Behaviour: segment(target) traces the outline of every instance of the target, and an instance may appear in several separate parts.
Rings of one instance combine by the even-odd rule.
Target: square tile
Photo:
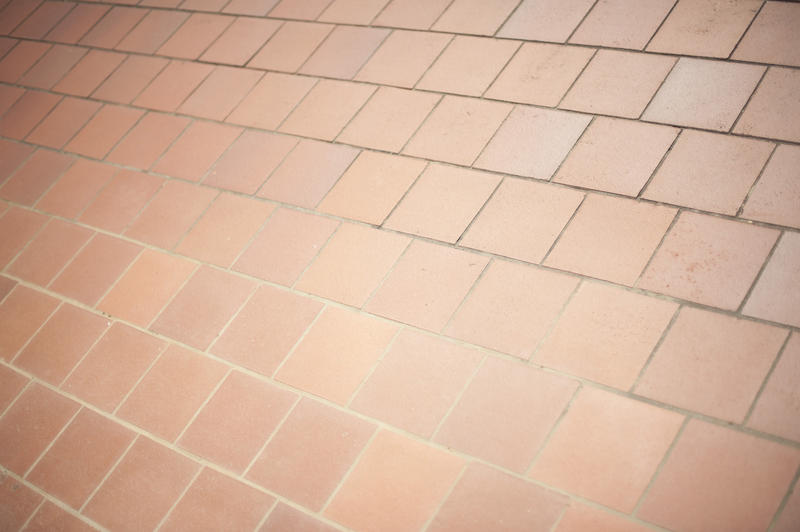
[[[594,54],[593,50],[580,47],[570,47],[539,43],[524,43],[512,59],[485,93],[488,98],[553,107],[557,105]]]
[[[517,5],[517,0],[499,0],[489,3],[478,0],[454,0],[432,26],[432,30],[459,33],[465,33],[483,35],[493,35]]]
[[[440,100],[440,96],[422,92],[385,87],[380,87],[377,91],[352,120],[338,137],[336,141],[385,151],[399,152]]]
[[[152,10],[114,47],[118,50],[148,54],[152,54],[185,22],[189,15],[178,11]]]
[[[164,180],[145,173],[122,170],[116,174],[113,178],[99,193],[82,214],[79,219],[86,224],[120,234],[160,188]]]
[[[313,510],[319,511],[354,463],[376,429],[371,423],[308,398],[302,398],[247,472],[247,478],[265,488]]]
[[[734,311],[744,298],[777,238],[779,233],[770,229],[685,211],[680,215],[638,283],[637,287],[664,293],[675,297]]]
[[[242,128],[235,127],[202,121],[194,121],[170,147],[154,166],[153,171],[171,176],[196,182],[200,181],[208,170],[226,150],[242,133]]]
[[[432,164],[424,171],[391,214],[384,225],[387,228],[451,243],[456,242],[499,184],[501,177],[493,174],[438,164]]]
[[[168,441],[175,440],[226,374],[227,368],[220,363],[176,345],[171,345],[159,357],[117,410],[118,417]]]
[[[449,5],[449,0],[392,0],[383,10],[373,22],[375,25],[424,30],[429,28],[439,17]]]
[[[545,265],[625,285],[632,286],[637,280],[675,218],[676,209],[602,195],[589,194],[544,262]]]
[[[354,410],[425,438],[429,438],[454,403],[483,358],[483,354],[476,349],[407,329],[400,332],[387,353],[350,403],[350,407]]]
[[[296,401],[297,396],[293,393],[234,370],[226,379],[201,410],[178,442],[180,446],[227,469],[240,473],[244,471]],[[224,434],[226,438],[219,438],[220,434]]]
[[[728,131],[734,123],[742,109],[758,83],[764,71],[764,67],[756,65],[687,58],[680,59],[650,103],[642,116],[643,120],[721,131]]]
[[[790,227],[800,228],[800,210],[795,208],[800,202],[800,181],[797,170],[800,166],[800,148],[788,145],[779,145],[763,170],[760,177],[750,192],[741,213],[742,217]]]
[[[572,298],[555,325],[536,352],[534,359],[536,363],[622,390],[630,389],[674,315],[678,307],[676,303],[646,296],[603,284],[584,282]]]
[[[190,123],[187,118],[157,113],[147,113],[116,146],[106,158],[110,162],[132,166],[146,171],[157,161],[159,157]]]
[[[684,420],[683,415],[592,388],[585,388],[573,401],[568,412],[537,459],[529,474],[534,479],[589,499],[625,513],[632,512],[678,432]]]
[[[594,45],[607,47],[635,49],[640,50],[644,48],[669,12],[674,4],[674,0],[600,0],[591,10],[570,39],[571,43]]]
[[[432,516],[458,477],[464,465],[463,459],[404,436],[386,431],[381,431],[375,436],[326,509],[325,515],[348,527],[360,530],[380,530],[388,532],[420,529]]]
[[[92,96],[99,99],[119,103],[131,103],[169,63],[166,59],[146,56],[128,55],[124,62],[95,90]]]
[[[77,96],[87,97],[122,63],[126,56],[122,54],[98,50],[91,50],[54,86],[53,90]]]
[[[635,389],[638,394],[681,407],[733,422],[742,422],[787,335],[785,330],[751,321],[739,319],[703,310],[687,307],[683,309],[651,360]]]
[[[168,112],[174,112],[214,70],[214,66],[194,62],[173,60],[157,75],[152,80],[133,102],[136,106]]]
[[[58,305],[59,301],[51,297],[18,284],[4,299],[0,305],[0,355],[0,359],[10,361],[38,329],[42,326]]]
[[[758,399],[747,423],[749,427],[796,441],[800,441],[800,428],[795,421],[800,413],[800,398],[796,385],[800,376],[800,336],[795,332],[785,346],[779,360]]]
[[[791,473],[797,468],[800,458],[796,450],[729,429],[691,419],[644,500],[638,512],[639,517],[665,527],[693,532],[717,528],[728,529],[739,527],[752,530],[766,529],[791,481]]]
[[[498,36],[542,41],[565,42],[593,5],[592,0],[523,0],[503,26],[498,32]]]
[[[81,48],[63,45],[53,45],[25,74],[17,81],[21,84],[30,87],[45,89],[50,89],[71,70],[71,69],[85,54],[86,50]]]
[[[313,78],[289,75],[278,73],[268,72],[230,114],[226,119],[227,122],[269,130],[277,130],[282,122],[311,89],[317,81]]]
[[[121,425],[90,410],[84,408],[74,418],[28,475],[27,480],[75,508],[80,508],[133,441],[135,434]]]
[[[13,106],[0,117],[0,135],[11,139],[20,140],[24,139],[43,118],[52,110],[61,99],[59,95],[37,91],[27,91],[15,102]]]
[[[681,135],[645,190],[641,197],[661,202],[694,208],[705,211],[735,215],[774,149],[774,144],[750,139],[691,130],[686,130]]]
[[[488,258],[472,253],[428,243],[420,240],[414,240],[366,306],[367,311],[428,330],[439,331],[445,326],[450,318],[488,263]]]
[[[217,66],[180,106],[178,112],[192,116],[221,121],[225,119],[248,93],[253,86],[260,80],[262,73],[253,70],[222,66]]]
[[[112,48],[118,44],[148,13],[148,10],[129,7],[115,6],[87,32],[79,42],[82,45],[99,48]]]
[[[338,222],[330,219],[294,210],[279,208],[273,214],[260,232],[234,265],[234,270],[286,286],[292,286],[297,279],[305,270],[338,226]]]
[[[792,142],[800,142],[800,104],[793,97],[800,87],[800,74],[794,69],[771,67],[745,109],[734,130],[735,133],[786,140]]]
[[[747,301],[743,310],[744,314],[791,325],[796,327],[800,326],[800,296],[794,288],[800,280],[800,234],[793,232],[785,232],[768,262]]]
[[[447,335],[527,360],[553,324],[578,283],[577,279],[549,271],[504,261],[493,261],[464,301],[444,331]]]
[[[506,474],[482,464],[474,462],[469,465],[432,522],[429,530],[441,532],[452,530],[478,532],[488,530],[497,530],[542,531],[551,530],[564,510],[567,500],[564,496]]]
[[[46,39],[50,41],[74,44],[78,42],[109,10],[109,6],[93,4],[78,4],[46,35]]]
[[[541,261],[583,200],[583,194],[577,191],[551,185],[506,177],[461,240],[459,245],[538,264]]]
[[[475,162],[475,167],[501,172],[547,180],[555,173],[561,163],[578,140],[592,117],[575,113],[528,107],[516,106]]]
[[[439,429],[434,440],[439,443],[482,459],[518,473],[526,471],[537,452],[577,389],[577,382],[518,363],[489,356],[478,371],[456,405]]]
[[[294,350],[275,374],[276,380],[339,404],[346,404],[387,348],[398,329],[396,325],[362,314],[332,306],[326,308],[314,323]]]
[[[234,17],[230,17],[213,14],[192,13],[186,22],[156,51],[160,55],[185,59],[198,59],[234,21]]]
[[[80,226],[57,219],[51,219],[48,223],[5,270],[10,274],[43,287],[48,285],[53,278],[69,261],[88,240],[93,235],[92,231]]]
[[[171,301],[151,326],[151,330],[175,339],[201,350],[205,350],[219,334],[227,323],[244,303],[255,288],[255,283],[222,271],[202,265]]]
[[[426,166],[426,161],[364,150],[345,172],[318,206],[319,211],[380,226]]]
[[[636,119],[639,117],[675,63],[675,58],[667,56],[609,50],[599,50],[564,98],[560,104],[561,108]]]
[[[336,532],[337,529],[323,522],[308,514],[302,512],[294,507],[278,502],[263,525],[258,532],[280,532],[288,530],[315,532]]]
[[[40,507],[42,496],[21,482],[17,481],[12,477],[4,474],[0,481],[0,495],[3,501],[2,506],[4,518],[4,525],[13,530],[21,529],[28,521],[36,509]]]
[[[247,17],[238,17],[206,51],[200,58],[204,61],[242,66],[248,62],[253,56],[274,33],[281,25],[279,21]]]
[[[325,77],[344,79],[352,79],[390,32],[386,29],[346,26],[336,26],[323,43],[313,52],[300,69],[300,73]]]
[[[13,35],[20,37],[32,39],[40,39],[54,27],[75,5],[70,2],[44,2],[14,30]]]
[[[334,0],[317,19],[326,22],[334,22],[346,24],[369,24],[388,2],[388,0]]]
[[[429,90],[473,96],[480,96],[494,80],[520,46],[519,42],[459,35],[455,37],[427,71],[417,85],[418,89]]]
[[[794,30],[800,22],[800,9],[796,6],[786,3],[769,2],[764,5],[733,53],[732,58],[740,60],[796,66],[800,66],[800,55],[798,51],[800,44],[799,36]]]
[[[128,132],[140,119],[145,113],[140,110],[114,105],[104,105],[67,144],[64,150],[97,159],[104,159],[110,151]]]
[[[48,116],[26,137],[27,142],[56,149],[62,148],[84,125],[98,110],[102,105],[98,103],[76,98],[67,97],[61,100]]]
[[[409,244],[409,239],[403,236],[355,224],[342,224],[295,285],[295,289],[360,308],[380,284]]]
[[[403,153],[414,156],[469,166],[475,159],[503,122],[511,110],[512,105],[450,95],[444,97],[405,147]]]
[[[161,340],[117,322],[112,325],[75,368],[61,388],[107,412],[113,412],[167,344]]]
[[[0,62],[0,81],[7,83],[15,83],[43,56],[48,52],[51,46],[45,43],[31,41],[21,41],[5,55]]]
[[[414,31],[394,30],[382,43],[356,75],[355,79],[379,84],[410,88],[414,86],[451,40],[451,36],[442,34]],[[425,6],[418,6],[424,10]]]
[[[0,198],[27,206],[32,206],[69,167],[76,160],[72,157],[55,151],[39,149],[0,187]]]
[[[296,72],[324,40],[333,29],[334,25],[294,21],[287,21],[249,62],[248,66],[261,69],[288,72]],[[279,4],[274,11],[278,11],[282,4]],[[307,5],[311,2],[302,2]]]
[[[602,117],[596,117],[559,168],[553,181],[595,190],[601,190],[631,196],[637,196],[674,142],[679,130],[674,128],[635,121],[622,120]]]

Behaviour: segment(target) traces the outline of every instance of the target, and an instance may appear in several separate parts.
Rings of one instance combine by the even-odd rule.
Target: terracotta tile
[[[180,4],[181,9],[193,11],[202,11],[219,12],[226,4],[228,0],[183,0]]]
[[[174,441],[224,376],[228,369],[220,363],[176,345],[172,345],[167,348],[134,389],[116,412],[119,417],[169,441]]]
[[[390,32],[386,29],[345,26],[337,26],[305,62],[300,70],[300,73],[351,80]]]
[[[16,102],[0,119],[0,136],[18,140],[22,140],[56,105],[62,98],[54,94],[36,91],[26,91]]]
[[[58,394],[35,382],[26,389],[0,419],[0,437],[4,443],[0,450],[0,465],[22,477],[31,466],[78,410],[80,406],[71,400]]]
[[[699,1],[679,0],[648,46],[648,51],[653,51],[687,55],[696,55],[725,58],[731,53],[742,35],[761,6],[762,2],[755,0],[746,0],[734,3],[720,2],[716,0],[705,0]]]
[[[220,530],[228,527],[239,530],[253,530],[275,501],[273,497],[252,488],[234,479],[206,467],[195,480],[171,512],[161,529],[166,530],[180,530],[209,528]]]
[[[475,162],[475,167],[543,179],[548,179],[553,175],[572,147],[577,142],[590,120],[589,116],[566,112],[517,106],[511,112]],[[541,146],[536,150],[531,150],[529,146]]]
[[[31,207],[64,172],[75,161],[73,157],[52,151],[39,149],[0,187],[0,198]]]
[[[257,196],[312,209],[319,203],[360,152],[356,149],[342,145],[302,139],[296,147],[291,151],[258,192]]]
[[[432,29],[438,31],[444,31],[456,33],[465,33],[483,35],[493,35],[515,8],[518,0],[499,0],[489,3],[478,0],[454,0],[437,20]]]
[[[608,50],[599,50],[595,56],[561,102],[560,108],[631,118],[639,117],[675,63],[675,58],[669,56]]]
[[[380,225],[425,167],[426,163],[420,160],[369,151],[363,151],[342,176],[320,204],[318,210],[335,215],[356,220],[375,225]]]
[[[99,87],[93,94],[94,98],[121,103],[131,103],[139,94],[168,64],[167,60],[160,58],[145,56],[129,55],[126,59]]]
[[[796,441],[800,440],[800,430],[794,421],[800,411],[800,399],[795,384],[800,374],[800,336],[795,332],[784,348],[780,358],[755,405],[747,424],[749,427]]]
[[[25,94],[26,90],[20,87],[5,85],[0,85],[0,117],[7,111]],[[3,140],[3,143],[7,143],[10,141]]]
[[[796,66],[800,66],[800,56],[797,51],[800,47],[800,41],[797,34],[794,30],[800,22],[800,9],[788,3],[780,3],[770,2],[765,4],[732,55],[733,59]]]
[[[671,208],[601,195],[589,194],[543,264],[549,266],[625,285],[632,286],[637,280],[666,233],[675,216],[676,210]]]
[[[73,507],[79,509],[134,439],[135,434],[122,426],[90,410],[82,409],[61,434],[27,477],[29,481]]]
[[[269,130],[277,130],[279,126],[288,115],[313,87],[316,81],[314,78],[294,76],[272,72],[268,72],[230,114],[226,119],[227,122]]]
[[[14,83],[18,81],[52,46],[41,42],[31,41],[21,41],[5,55],[0,63],[0,81],[8,83]]]
[[[174,112],[214,69],[212,65],[190,62],[172,60],[139,95],[133,102],[137,106],[169,112]]]
[[[306,61],[333,29],[333,25],[291,21],[287,21],[251,60],[247,66],[263,69],[290,72],[296,72]],[[272,11],[278,11],[282,4]],[[303,2],[308,5],[312,2]]]
[[[255,288],[253,282],[204,266],[198,270],[171,301],[151,327],[153,331],[173,338],[201,350],[205,349],[219,334],[224,326],[242,305]]]
[[[166,249],[172,249],[200,217],[218,194],[217,190],[210,188],[169,179],[130,226],[125,235],[131,238]]]
[[[13,39],[9,37],[0,37],[0,58],[4,57],[19,41],[18,39]]]
[[[279,369],[275,376],[276,380],[340,404],[346,404],[383,353],[396,333],[397,326],[374,318],[337,307],[327,307],[307,332],[301,341]]]
[[[147,113],[116,146],[106,158],[109,162],[132,166],[142,169],[149,169],[167,148],[181,133],[189,124],[190,119],[158,113]]]
[[[58,530],[64,532],[93,532],[95,529],[80,519],[74,514],[63,509],[47,500],[46,499],[25,527],[26,532],[45,532],[54,530]]]
[[[7,296],[0,305],[0,358],[10,361],[29,339],[45,322],[58,305],[59,301],[51,297],[18,284]]]
[[[4,473],[0,478],[0,510],[3,516],[3,525],[10,530],[18,530],[22,528],[40,504],[42,496],[26,486],[25,484],[17,481],[12,477]]]
[[[82,512],[102,526],[113,529],[130,531],[155,528],[192,480],[200,466],[187,458],[145,437],[140,436],[85,507]]]
[[[797,233],[785,232],[754,288],[743,310],[744,314],[795,326],[800,326],[800,298],[793,288],[800,279],[800,240]]]
[[[641,518],[659,525],[692,532],[700,530],[741,528],[753,530],[766,529],[791,481],[792,473],[800,461],[797,451],[753,436],[691,419],[637,513]]]
[[[792,530],[800,520],[800,490],[797,489],[797,483],[789,496],[788,501],[781,512],[773,528],[774,532],[792,532]]]
[[[103,159],[122,137],[134,126],[144,113],[143,111],[114,105],[104,105],[72,139],[64,148],[68,151],[99,159]]]
[[[180,113],[221,121],[225,119],[259,80],[263,74],[253,70],[222,66],[217,66],[183,103],[178,110]]]
[[[277,21],[273,20],[245,17],[238,17],[205,52],[200,59],[204,61],[242,66],[247,63],[262,46],[278,29],[282,25]]]
[[[448,95],[444,97],[406,146],[403,152],[410,155],[464,165],[470,165],[475,159],[511,111],[511,105],[500,103]]]
[[[148,14],[149,10],[129,7],[114,6],[108,13],[87,32],[79,42],[83,45],[101,48],[113,48]]]
[[[429,28],[439,17],[449,5],[449,0],[392,0],[377,17],[374,21],[374,25],[424,30]]]
[[[188,18],[188,14],[175,11],[157,10],[151,10],[114,48],[118,50],[148,54],[153,54],[184,22]]]
[[[0,12],[2,23],[0,23],[0,34],[9,34],[27,17],[39,6],[41,2],[37,0],[20,0],[12,2],[4,3],[3,8]]]
[[[389,0],[333,0],[322,14],[317,19],[323,22],[331,22],[345,24],[369,24],[378,15]]]
[[[269,13],[271,17],[311,20],[315,20],[325,9],[330,4],[332,0],[281,0],[273,10]]]
[[[355,461],[376,429],[371,423],[313,400],[305,398],[300,401],[248,471],[247,477],[265,488],[313,510],[320,510]]]
[[[46,36],[46,40],[50,41],[74,44],[78,42],[109,10],[109,6],[103,5],[81,4],[79,2]]]
[[[291,506],[278,502],[259,532],[279,532],[289,530],[296,532],[335,532],[337,529],[313,517],[298,510]]]
[[[418,83],[417,88],[465,95],[480,96],[495,79],[519,46],[519,42],[467,36],[456,36]]]
[[[296,138],[249,130],[243,133],[225,152],[206,176],[204,183],[212,186],[249,194],[254,194],[268,177],[298,142]]]
[[[17,170],[36,148],[25,144],[3,139],[0,139],[0,185]]]
[[[99,50],[91,50],[54,86],[53,90],[77,96],[88,97],[122,62],[126,56],[121,54]]]
[[[613,514],[594,507],[573,502],[567,509],[559,523],[556,532],[580,532],[588,530],[602,530],[605,532],[646,532],[652,529],[648,527],[625,519],[617,514]]]
[[[0,275],[0,302],[2,302],[5,298],[18,283],[14,280],[6,276]]]
[[[405,323],[437,332],[444,327],[488,262],[488,258],[474,254],[440,246],[421,241],[413,241],[366,307],[368,311]]]
[[[800,168],[800,148],[788,145],[779,145],[761,175],[745,202],[741,216],[747,218],[792,227],[800,228],[800,212],[796,208],[800,201],[800,182],[797,178],[797,168]]]
[[[481,351],[410,330],[403,330],[398,335],[387,353],[356,395],[350,405],[352,409],[426,438],[431,436],[458,397],[483,357]]]
[[[145,328],[179,289],[195,269],[195,265],[183,259],[148,249],[145,249],[98,305],[98,309],[109,314],[129,321]],[[141,290],[142,285],[149,288],[145,291]]]
[[[598,283],[584,283],[575,294],[552,330],[537,351],[534,359],[536,363],[623,390],[629,390],[677,309],[677,304],[659,299],[648,297]]]
[[[57,292],[91,306],[95,305],[100,298],[104,295],[141,251],[141,247],[127,241],[103,234],[96,234],[94,238],[82,249],[56,279],[51,283],[50,288]]]
[[[227,469],[240,473],[244,471],[298,398],[295,394],[239,372],[233,372],[226,379],[200,412],[181,438],[179,443],[182,447]],[[220,439],[218,434],[226,434],[226,438]]]
[[[150,336],[120,323],[114,323],[80,362],[63,385],[62,389],[99,408],[108,412],[113,412],[166,345],[162,340]]]
[[[6,411],[6,409],[26,386],[30,382],[29,378],[4,365],[0,367],[0,384],[2,384],[2,388],[0,388],[0,412]]]
[[[171,176],[196,182],[200,181],[208,170],[242,132],[242,128],[223,125],[202,121],[197,121],[192,123],[178,139],[166,152],[153,167],[153,171]]]
[[[375,87],[363,84],[323,79],[319,81],[282,124],[279,130],[291,134],[310,137],[330,141],[335,138],[375,91]]]
[[[162,185],[163,179],[139,172],[123,170],[116,174],[109,184],[104,187],[83,213],[79,220],[94,227],[117,233],[121,233]]]
[[[30,87],[45,89],[50,89],[68,73],[74,65],[78,63],[85,54],[87,50],[81,48],[63,45],[55,45],[49,49],[35,65],[30,68],[27,72],[19,81],[20,84]]]
[[[338,141],[380,150],[399,152],[438,102],[440,97],[434,94],[386,87],[381,87],[338,137]]]
[[[401,435],[382,430],[373,439],[325,511],[325,515],[348,527],[360,530],[381,530],[385,532],[420,529],[431,518],[459,475],[464,465],[463,459]]]
[[[5,267],[24,247],[46,222],[47,218],[43,215],[16,207],[12,207],[0,217],[0,240],[0,266]]]
[[[576,191],[517,179],[506,178],[475,220],[460,242],[462,246],[478,249],[534,263],[540,262],[582,201],[583,195]]]
[[[355,79],[370,82],[407,88],[412,88],[436,59],[451,39],[450,35],[413,31],[396,30],[384,40],[382,45],[378,48],[359,72]]]
[[[524,0],[498,32],[498,36],[542,41],[565,42],[595,3],[591,0]]]
[[[264,16],[277,4],[279,0],[232,0],[226,4],[222,12],[226,13],[256,16]]]
[[[559,519],[568,500],[564,496],[506,474],[479,463],[471,463],[432,522],[428,530],[441,532],[450,530],[471,531],[497,530],[518,531],[549,531]]]
[[[681,58],[655,96],[642,116],[644,120],[727,132],[731,127],[764,73],[764,66],[686,58]],[[737,130],[742,127],[741,120]]]
[[[91,237],[93,232],[80,226],[57,219],[51,219],[9,267],[5,270],[16,277],[43,287],[48,285],[53,278]]]
[[[296,280],[305,270],[338,226],[338,222],[327,218],[289,209],[281,208],[274,212],[261,231],[235,264],[234,270],[286,286],[292,286]]]
[[[314,294],[360,308],[379,285],[408,245],[409,241],[406,237],[354,224],[342,224],[296,284],[295,289]]]
[[[487,98],[555,107],[592,57],[594,49],[575,46],[558,46],[553,44],[535,43],[524,43],[485,94]]]
[[[647,187],[642,196],[656,201],[695,208],[700,210],[735,215],[773,150],[774,144],[749,139],[690,130],[686,130],[681,135]]]
[[[800,140],[800,105],[792,98],[800,86],[800,75],[793,69],[771,67],[750,101],[736,126],[734,131],[741,134],[774,138],[796,142]]]
[[[26,141],[56,149],[62,148],[89,120],[101,107],[101,103],[68,97],[61,100],[48,116],[27,136]]]
[[[638,283],[639,287],[700,303],[732,310],[738,308],[778,236],[774,230],[684,211],[679,217]]]
[[[583,44],[621,48],[628,48],[640,50],[644,48],[674,4],[675,0],[600,0],[591,10],[570,39],[571,43]]]

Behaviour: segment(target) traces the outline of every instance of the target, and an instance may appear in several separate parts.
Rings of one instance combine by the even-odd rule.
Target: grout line
[[[550,176],[546,179],[538,179],[539,182],[554,184],[564,184],[562,183],[557,183],[555,180],[564,164],[565,164],[580,143],[581,141],[593,124],[598,118],[597,116],[592,116],[588,122],[583,128],[580,134],[556,167]],[[604,192],[597,190],[574,186],[567,186],[567,188],[580,191]],[[623,194],[614,194],[619,197],[630,197]],[[570,111],[556,110],[563,112],[572,112]]]
[[[317,313],[316,315],[286,354],[283,359],[275,368],[267,378],[276,383],[280,383],[280,385],[286,387],[291,390],[296,390],[280,381],[276,377],[291,356],[292,357],[295,352],[310,333],[311,329],[315,327],[317,323],[321,320],[321,316],[326,313],[326,312],[330,305],[324,305]]]
[[[456,163],[456,166],[466,167],[471,169],[475,169],[475,165],[483,153],[488,147],[505,123],[511,114],[517,107],[515,104],[504,103],[500,103],[500,105],[507,105],[508,109],[500,123],[496,126],[487,140],[483,144],[477,152],[467,164],[460,164]],[[450,161],[444,161],[452,164]]]
[[[769,252],[764,259],[756,275],[751,282],[749,287],[745,295],[736,309],[736,313],[740,314],[744,314],[744,309],[756,287],[758,285],[777,250],[780,244],[784,238],[785,232],[781,232],[777,236]]]
[[[0,418],[1,418],[12,409],[15,404],[19,401],[21,396],[30,388],[32,388],[35,382],[35,379],[28,377],[21,372],[14,370],[9,361],[5,367],[7,367],[16,374],[24,377],[28,379],[24,386],[19,390],[6,407],[0,409]],[[0,476],[7,470],[4,466],[0,470]]]
[[[753,398],[747,411],[741,422],[741,426],[747,426],[752,415],[777,366],[780,362],[786,349],[792,335],[791,331],[784,331],[786,335],[772,362],[768,371],[764,376],[760,386]]]
[[[78,415],[83,409],[79,404],[75,411],[50,441],[43,450],[39,453],[37,457],[25,471],[24,475],[20,475],[24,478],[28,476],[38,465],[64,433],[72,424]]]
[[[794,477],[790,483],[786,493],[784,495],[768,527],[768,532],[775,532],[780,519],[785,511],[789,501],[792,495],[796,490],[800,490],[800,467],[796,470]]]
[[[762,1],[758,8],[749,22],[747,26],[740,36],[728,55],[724,59],[730,60],[751,28],[755,21],[759,16],[767,2],[762,0]]]
[[[598,48],[594,48],[590,56],[585,63],[579,72],[572,81],[569,86],[559,99],[556,105],[551,108],[556,109],[562,109],[561,106],[564,101],[570,93],[573,88],[589,67],[600,50]],[[594,120],[594,117],[591,119]]]
[[[196,184],[198,188],[204,187],[212,190],[216,193],[195,219],[188,227],[178,238],[174,244],[167,251],[178,253],[177,251],[185,239],[191,234],[194,229],[222,196],[226,193],[223,191],[206,185]]]
[[[20,531],[25,531],[30,524],[38,513],[50,499],[43,497],[35,507],[28,517],[19,528]],[[0,481],[5,481],[6,475],[0,472]]]
[[[432,332],[443,337],[445,335],[445,331],[447,330],[475,291],[486,275],[488,275],[488,271],[497,259],[491,258],[486,263],[457,305],[443,326],[438,330]]]
[[[494,187],[481,206],[476,212],[453,244],[455,247],[461,247],[461,242],[468,233],[472,227],[481,216],[489,204],[491,202],[505,182],[507,178],[500,176]]]
[[[270,517],[275,512],[279,505],[281,501],[275,498],[272,502],[270,506],[265,513],[258,522],[254,530],[259,531],[266,530],[266,524]]]
[[[442,416],[434,429],[426,439],[432,444],[437,441],[439,435],[443,427],[457,407],[461,402],[467,391],[472,385],[481,369],[485,367],[490,356],[483,350],[483,357],[476,363],[474,368],[470,375],[464,382],[461,388],[455,396],[447,410]],[[448,452],[452,453],[453,449],[448,448]]]
[[[558,431],[560,426],[567,416],[578,396],[582,394],[583,384],[578,382],[570,398],[551,427],[544,439],[541,442],[533,457],[528,464],[523,473],[524,478],[532,478],[531,473],[533,468],[543,452],[548,447],[551,440]]]
[[[26,341],[13,355],[6,359],[8,363],[13,365],[19,369],[23,369],[15,365],[14,363],[30,344],[33,340],[42,330],[62,307],[69,304],[57,298],[57,304],[51,312],[37,329],[30,336]]]
[[[315,254],[308,262],[297,276],[287,288],[295,290],[297,284],[316,261],[327,247],[334,237],[347,222],[339,222],[335,229],[331,232],[322,244],[320,245]]]
[[[683,134],[685,130],[678,129],[677,132],[669,146],[662,156],[657,164],[648,177],[644,184],[639,189],[636,194],[632,199],[637,200],[648,200],[643,195],[670,155],[678,142],[678,140]]]
[[[336,497],[366,453],[376,439],[378,434],[385,430],[380,427],[373,424],[373,431],[372,433],[339,481],[337,485],[332,491],[328,497],[323,503],[318,513],[321,515],[326,512],[329,506]]]
[[[254,454],[252,458],[239,475],[244,478],[248,478],[250,471],[265,451],[268,446],[274,439],[298,407],[301,402],[306,399],[304,396],[297,394],[293,403],[275,426],[271,433],[264,442]]]
[[[741,120],[750,104],[761,86],[768,73],[772,68],[771,66],[766,66],[762,65],[763,70],[758,80],[743,106],[741,108],[736,118],[729,129],[720,132],[725,133],[733,134],[737,126]]]
[[[161,316],[172,304],[179,294],[181,294],[191,281],[199,272],[203,268],[208,266],[204,263],[198,261],[195,265],[194,269],[191,271],[177,288],[170,296],[160,309],[159,308],[151,320],[143,327],[141,327],[145,332],[152,333],[152,328]],[[169,256],[176,256],[171,253],[168,253]]]
[[[374,361],[372,366],[364,376],[358,385],[351,394],[347,401],[342,406],[350,410],[353,402],[362,390],[363,388],[380,366],[385,358],[392,349],[398,338],[406,328],[400,325],[397,329],[392,337],[380,354],[378,358]]]
[[[440,20],[450,9],[457,0],[450,0],[444,8],[430,25],[426,29],[421,31],[437,31],[432,29],[433,27],[437,25]]]
[[[545,332],[528,355],[527,360],[529,364],[543,367],[534,360],[542,346],[546,343],[557,327],[570,305],[572,301],[583,285],[587,283],[586,279],[578,279],[567,298],[565,300],[556,316],[550,322]]]
[[[205,468],[201,465],[197,469],[194,475],[186,485],[170,507],[153,529],[155,531],[160,531],[164,525],[169,519],[188,491],[194,484],[202,473]]]
[[[358,309],[359,311],[363,311],[369,304],[382,287],[393,272],[399,263],[406,254],[413,243],[413,237],[407,237],[408,240],[402,251],[400,252],[395,260],[388,269]]]
[[[684,307],[683,305],[677,305],[670,320],[662,331],[660,336],[648,355],[637,376],[634,381],[628,389],[627,392],[631,394],[635,394],[635,391],[650,365],[654,359],[661,346],[666,340]]]
[[[150,337],[159,340],[162,344],[152,360],[131,386],[129,390],[120,399],[117,404],[107,415],[112,416],[116,419],[123,419],[117,415],[119,411],[149,373],[162,357],[162,355],[173,345],[149,333],[145,332]],[[122,323],[124,322],[118,321],[115,323]]]
[[[204,410],[205,408],[217,394],[224,383],[228,381],[232,374],[236,370],[234,366],[230,366],[225,373],[221,376],[216,384],[212,388],[182,428],[176,437],[172,440],[166,440],[169,441],[176,446],[182,447],[179,442],[185,434]],[[201,352],[201,356],[205,352]]]
[[[562,42],[568,43],[574,35],[583,24],[593,11],[599,2],[598,0],[594,0],[592,5],[586,12],[570,33],[568,37]]]
[[[641,281],[658,255],[671,233],[674,229],[678,222],[682,217],[684,212],[689,212],[684,209],[678,208],[675,212],[671,221],[654,250],[641,270],[635,282],[630,285],[633,288],[639,288],[638,286]]]
[[[772,149],[754,180],[748,190],[745,196],[742,200],[734,216],[737,218],[741,218],[745,206],[751,195],[761,180],[763,175],[770,163],[780,145],[777,143],[773,143]]]
[[[497,38],[498,36],[497,34],[501,31],[508,22],[510,20],[514,17],[524,2],[524,0],[518,0],[515,6],[510,10],[508,14],[498,26],[492,34],[486,35],[486,37],[491,38]]]
[[[673,56],[674,60],[672,65],[664,77],[658,85],[657,89],[653,92],[645,106],[636,118],[636,120],[645,122],[644,116],[657,97],[675,69],[683,56]],[[661,54],[664,58],[669,56]],[[658,124],[663,124],[659,122],[654,122]],[[640,52],[644,54],[648,52]],[[646,123],[652,123],[651,121]],[[676,127],[682,127],[681,125]]]
[[[287,21],[284,20],[268,19],[266,20],[274,20],[278,25],[269,37],[261,44],[250,55],[242,64],[232,65],[238,68],[256,68],[249,66],[250,62],[262,52],[262,51],[275,37],[286,25]],[[227,32],[227,28],[220,36],[220,39],[223,34]],[[264,70],[265,75],[271,71]]]
[[[645,44],[641,49],[642,52],[647,52],[650,45],[656,36],[658,35],[662,28],[670,17],[678,4],[680,0],[673,0],[672,6],[670,8],[660,22],[655,30]]]
[[[573,211],[569,218],[556,237],[548,249],[539,262],[540,265],[544,265],[552,252],[556,247],[572,222],[575,219],[589,194],[588,193],[584,193],[580,201]]]
[[[426,521],[419,530],[423,532],[427,532],[435,521],[440,512],[452,495],[455,489],[460,483],[466,473],[467,469],[471,466],[473,462],[465,460],[458,475],[453,480],[447,491],[442,495],[435,509],[431,513],[430,517]],[[504,521],[500,520],[497,524],[500,524]]]
[[[64,377],[55,385],[60,391],[75,371],[82,363],[108,333],[113,324],[110,317],[103,316],[106,320],[107,324],[106,328],[92,343],[85,351]]]

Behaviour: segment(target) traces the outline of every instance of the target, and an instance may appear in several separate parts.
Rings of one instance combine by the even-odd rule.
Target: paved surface
[[[507,531],[800,531],[800,4],[737,0],[143,0],[137,6],[79,1],[0,0],[0,468],[0,530],[50,530]]]

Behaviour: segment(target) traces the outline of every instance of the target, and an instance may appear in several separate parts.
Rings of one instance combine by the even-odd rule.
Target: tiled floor
[[[0,530],[199,530],[320,531],[797,532],[800,521],[800,3],[743,0],[0,0]]]

